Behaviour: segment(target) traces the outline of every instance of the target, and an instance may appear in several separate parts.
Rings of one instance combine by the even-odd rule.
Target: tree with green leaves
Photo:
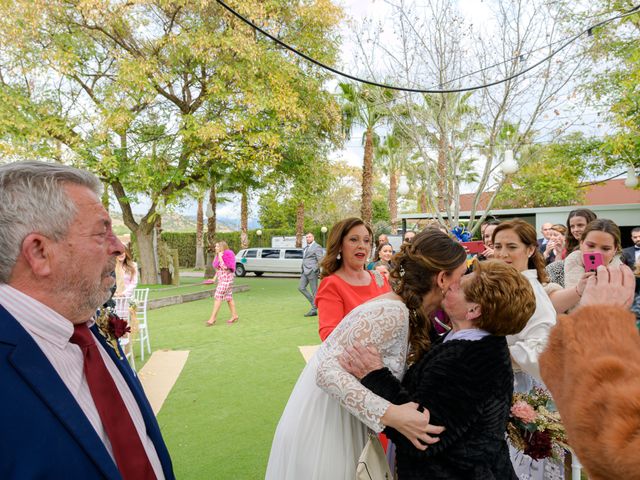
[[[601,172],[601,157],[602,140],[586,137],[580,133],[574,133],[549,145],[531,145],[521,150],[521,168],[514,174],[510,176],[508,181],[496,196],[494,206],[500,208],[550,207],[582,204],[586,190],[582,186],[588,183],[588,179]]]
[[[388,178],[387,192],[388,212],[390,219],[390,228],[392,235],[397,232],[398,225],[397,221],[398,213],[398,183],[403,172],[403,168],[410,153],[410,141],[402,133],[401,128],[396,127],[375,147],[375,164]]]
[[[607,167],[635,167],[636,171],[640,170],[640,92],[638,88],[640,81],[640,43],[638,39],[640,35],[640,8],[637,3],[630,0],[600,0],[591,3],[589,12],[572,15],[571,21],[582,20],[584,16],[588,16],[588,20],[596,16],[605,14],[609,17],[617,13],[633,13],[615,22],[593,30],[593,44],[589,52],[594,62],[594,67],[584,79],[583,90],[588,93],[589,101],[594,99],[605,106],[607,120],[613,127],[612,132],[605,135],[601,153]],[[598,67],[606,64],[606,68]]]
[[[343,83],[339,84],[339,96],[342,107],[343,129],[348,138],[356,125],[364,128],[363,139],[364,151],[362,173],[362,191],[361,218],[366,224],[371,225],[372,216],[373,181],[374,175],[373,168],[374,148],[379,138],[377,130],[389,121],[389,110],[388,105],[394,95],[392,91],[379,89],[365,84]]]
[[[16,0],[0,4],[0,151],[10,158],[43,158],[74,163],[94,170],[112,189],[123,212],[124,223],[136,235],[143,283],[155,283],[157,276],[153,251],[153,230],[157,205],[174,203],[190,184],[258,165],[261,170],[273,169],[280,160],[283,140],[304,125],[311,106],[322,109],[308,98],[322,94],[324,74],[314,68],[291,61],[290,56],[234,17],[216,3],[207,1],[177,2],[166,0],[111,2],[96,0],[65,2],[58,0]],[[342,12],[327,0],[263,3],[241,0],[235,6],[259,23],[280,25],[279,37],[329,64],[336,58],[338,39],[336,27]],[[151,199],[150,207],[139,222],[135,219],[130,205],[142,195]]]

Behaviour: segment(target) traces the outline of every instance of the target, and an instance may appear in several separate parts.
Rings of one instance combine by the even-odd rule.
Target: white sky
[[[382,22],[384,27],[389,23],[384,21],[389,15],[391,9],[386,0],[335,0],[338,4],[342,6],[347,16],[354,24],[359,25],[367,18]],[[477,0],[457,0],[459,11],[467,21],[483,28],[491,28],[494,14],[489,7],[489,1]],[[348,22],[344,22],[341,33],[343,38],[340,69],[355,75],[363,75],[363,69],[354,65],[355,44],[351,30],[352,26]],[[361,129],[354,129],[350,139],[346,143],[344,149],[332,153],[331,158],[344,161],[353,166],[361,166],[363,154]],[[216,214],[220,217],[239,218],[239,199],[235,197],[235,200],[218,206]],[[185,207],[177,209],[182,213],[194,215],[196,210],[195,203],[189,203]],[[257,207],[254,201],[250,208],[250,216],[253,218],[257,217]],[[395,40],[390,28],[386,28],[387,32],[383,31],[382,36],[388,35],[390,42]],[[141,203],[138,208],[134,207],[136,212],[145,210],[149,205]],[[344,79],[336,76],[336,82]]]

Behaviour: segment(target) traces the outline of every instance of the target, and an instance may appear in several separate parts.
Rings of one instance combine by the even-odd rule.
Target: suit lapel
[[[18,322],[0,305],[0,340],[16,346],[8,358],[10,363],[34,392],[59,420],[107,479],[121,479],[115,464],[100,439],[73,396],[37,344]]]
[[[114,349],[110,346],[99,332],[96,324],[90,328],[98,340],[116,365],[125,380],[139,407],[144,420],[147,434],[152,441],[155,447],[167,479],[172,478],[172,466],[169,454],[161,434],[157,421],[139,380],[127,361],[123,351],[118,347],[122,359],[119,359]]]

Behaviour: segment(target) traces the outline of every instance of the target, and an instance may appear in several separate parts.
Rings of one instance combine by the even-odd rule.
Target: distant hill
[[[173,232],[196,232],[196,220],[195,216],[182,215],[175,212],[166,212],[162,218],[162,224],[163,230]],[[116,235],[121,235],[130,234],[129,230],[125,225],[122,218],[122,213],[111,211],[110,213],[113,223],[113,229]],[[217,218],[217,230],[223,232],[229,232],[235,230],[226,219]],[[134,214],[134,217],[138,222],[142,216]]]

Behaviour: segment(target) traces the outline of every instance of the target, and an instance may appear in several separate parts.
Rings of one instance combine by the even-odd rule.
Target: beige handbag
[[[358,461],[355,480],[392,480],[392,476],[383,447],[379,439],[376,435],[369,433],[369,439],[362,452]]]

